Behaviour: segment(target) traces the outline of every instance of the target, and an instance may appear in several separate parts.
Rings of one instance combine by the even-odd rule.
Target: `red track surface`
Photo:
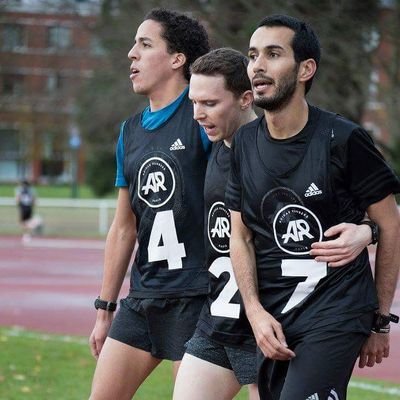
[[[0,326],[19,326],[41,332],[89,336],[95,322],[95,313],[93,302],[100,289],[102,272],[103,242],[91,240],[69,240],[34,238],[30,243],[23,245],[19,237],[0,237]],[[354,375],[400,383],[400,326],[396,325],[392,327],[391,356],[381,364],[373,368],[355,369]],[[400,285],[398,285],[393,310],[395,314],[400,314]],[[126,294],[129,284],[127,278],[124,283],[122,294]]]

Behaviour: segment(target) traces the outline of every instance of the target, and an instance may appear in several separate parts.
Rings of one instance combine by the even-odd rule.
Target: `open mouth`
[[[132,68],[131,67],[130,72],[131,70],[130,79],[133,79],[139,72],[139,70],[134,68]]]
[[[213,136],[211,135],[215,134],[216,128],[216,126],[214,125],[202,125],[202,126],[204,129],[207,135]]]
[[[254,78],[252,81],[253,88],[257,90],[257,91],[261,91],[272,85],[274,83],[272,79],[262,77],[264,78]]]

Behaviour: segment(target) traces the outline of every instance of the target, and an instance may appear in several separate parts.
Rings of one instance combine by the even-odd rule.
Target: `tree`
[[[99,39],[105,53],[103,62],[95,72],[93,77],[84,88],[79,97],[79,122],[83,135],[88,146],[87,181],[97,195],[101,196],[113,191],[115,171],[115,159],[114,154],[119,132],[120,123],[128,117],[144,107],[146,100],[143,96],[133,94],[129,77],[129,70],[130,62],[127,57],[128,52],[133,44],[136,30],[149,10],[155,7],[164,7],[180,9],[180,2],[168,1],[158,1],[122,0],[118,1],[104,0],[102,6],[102,11],[94,31]]]
[[[389,141],[386,146],[390,162],[400,176],[400,134],[399,130],[400,100],[399,98],[400,94],[400,0],[393,0],[391,1],[385,1],[381,9],[378,34],[380,39],[374,62],[378,77],[378,85],[377,100],[383,107],[383,117],[381,120],[382,128],[388,132]]]
[[[98,70],[80,97],[81,127],[90,146],[93,159],[98,159],[99,154],[113,154],[118,134],[119,123],[128,116],[143,107],[145,99],[132,93],[128,75],[129,62],[127,58],[127,54],[132,45],[136,28],[141,22],[143,17],[151,8],[161,6],[182,11],[187,11],[204,22],[211,36],[212,47],[230,46],[247,53],[249,39],[257,24],[264,15],[275,13],[284,13],[295,16],[310,22],[320,37],[323,53],[320,68],[310,94],[310,101],[328,109],[333,110],[356,121],[360,120],[366,98],[371,69],[371,53],[366,46],[373,31],[377,25],[378,0],[366,0],[362,2],[355,0],[277,0],[270,2],[263,0],[199,0],[151,1],[105,0],[103,4],[103,11],[97,29],[97,33],[106,51],[106,61],[104,67]],[[115,164],[104,163],[103,168],[115,170]],[[112,189],[113,183],[109,181],[109,188]]]

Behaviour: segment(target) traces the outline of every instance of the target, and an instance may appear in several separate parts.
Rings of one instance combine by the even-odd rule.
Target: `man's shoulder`
[[[130,131],[134,129],[137,124],[140,124],[141,116],[144,110],[130,116],[126,119],[122,121],[121,126],[121,131],[124,132]]]
[[[337,144],[342,145],[346,143],[353,132],[363,130],[361,126],[355,122],[348,119],[340,114],[331,112],[320,108],[316,108],[320,113],[326,117],[330,117],[333,118],[332,131],[332,135],[333,143]]]
[[[241,141],[246,140],[252,140],[254,139],[250,139],[255,135],[256,135],[259,124],[260,124],[263,117],[258,117],[258,118],[248,123],[243,125],[240,127],[235,135],[235,139],[236,141],[241,140]]]

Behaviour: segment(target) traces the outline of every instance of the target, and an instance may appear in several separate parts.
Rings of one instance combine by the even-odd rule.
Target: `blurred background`
[[[371,135],[395,170],[400,172],[400,0],[129,0],[0,0],[0,303],[0,400],[26,399],[87,399],[94,365],[85,340],[38,335],[34,332],[19,330],[15,325],[34,331],[89,336],[95,317],[93,303],[101,284],[104,239],[115,210],[115,147],[121,122],[144,106],[145,99],[132,93],[127,54],[133,43],[136,29],[150,8],[161,6],[187,12],[204,23],[211,37],[212,47],[230,46],[247,54],[248,41],[258,21],[269,13],[286,13],[311,22],[322,43],[322,62],[308,100],[322,107],[339,113],[363,125]],[[351,381],[350,400],[382,400],[400,396],[399,382],[400,328],[394,325],[392,357],[378,368],[356,371],[355,375],[372,379]],[[32,182],[37,198],[34,212],[44,221],[38,236],[24,244],[20,239],[21,229],[14,197],[16,187],[24,178]],[[155,400],[171,398],[170,366],[146,386],[136,399]],[[400,311],[400,289],[397,290],[393,312]],[[129,283],[127,279],[122,290],[127,291]],[[386,381],[397,383],[388,388]]]
[[[323,51],[321,67],[308,101],[339,113],[363,125],[379,145],[394,168],[400,172],[400,132],[398,128],[400,111],[400,0],[253,0],[170,0],[166,1],[116,0],[0,0],[0,197],[7,197],[11,194],[6,184],[13,185],[25,177],[37,186],[53,185],[68,187],[67,197],[82,198],[79,188],[85,184],[93,197],[113,196],[115,164],[114,151],[121,121],[142,107],[145,98],[132,94],[127,54],[133,43],[136,28],[149,10],[154,7],[162,6],[188,12],[204,22],[210,34],[213,47],[230,46],[246,53],[249,38],[257,22],[265,15],[271,13],[287,13],[309,21],[315,28],[321,40]]]

